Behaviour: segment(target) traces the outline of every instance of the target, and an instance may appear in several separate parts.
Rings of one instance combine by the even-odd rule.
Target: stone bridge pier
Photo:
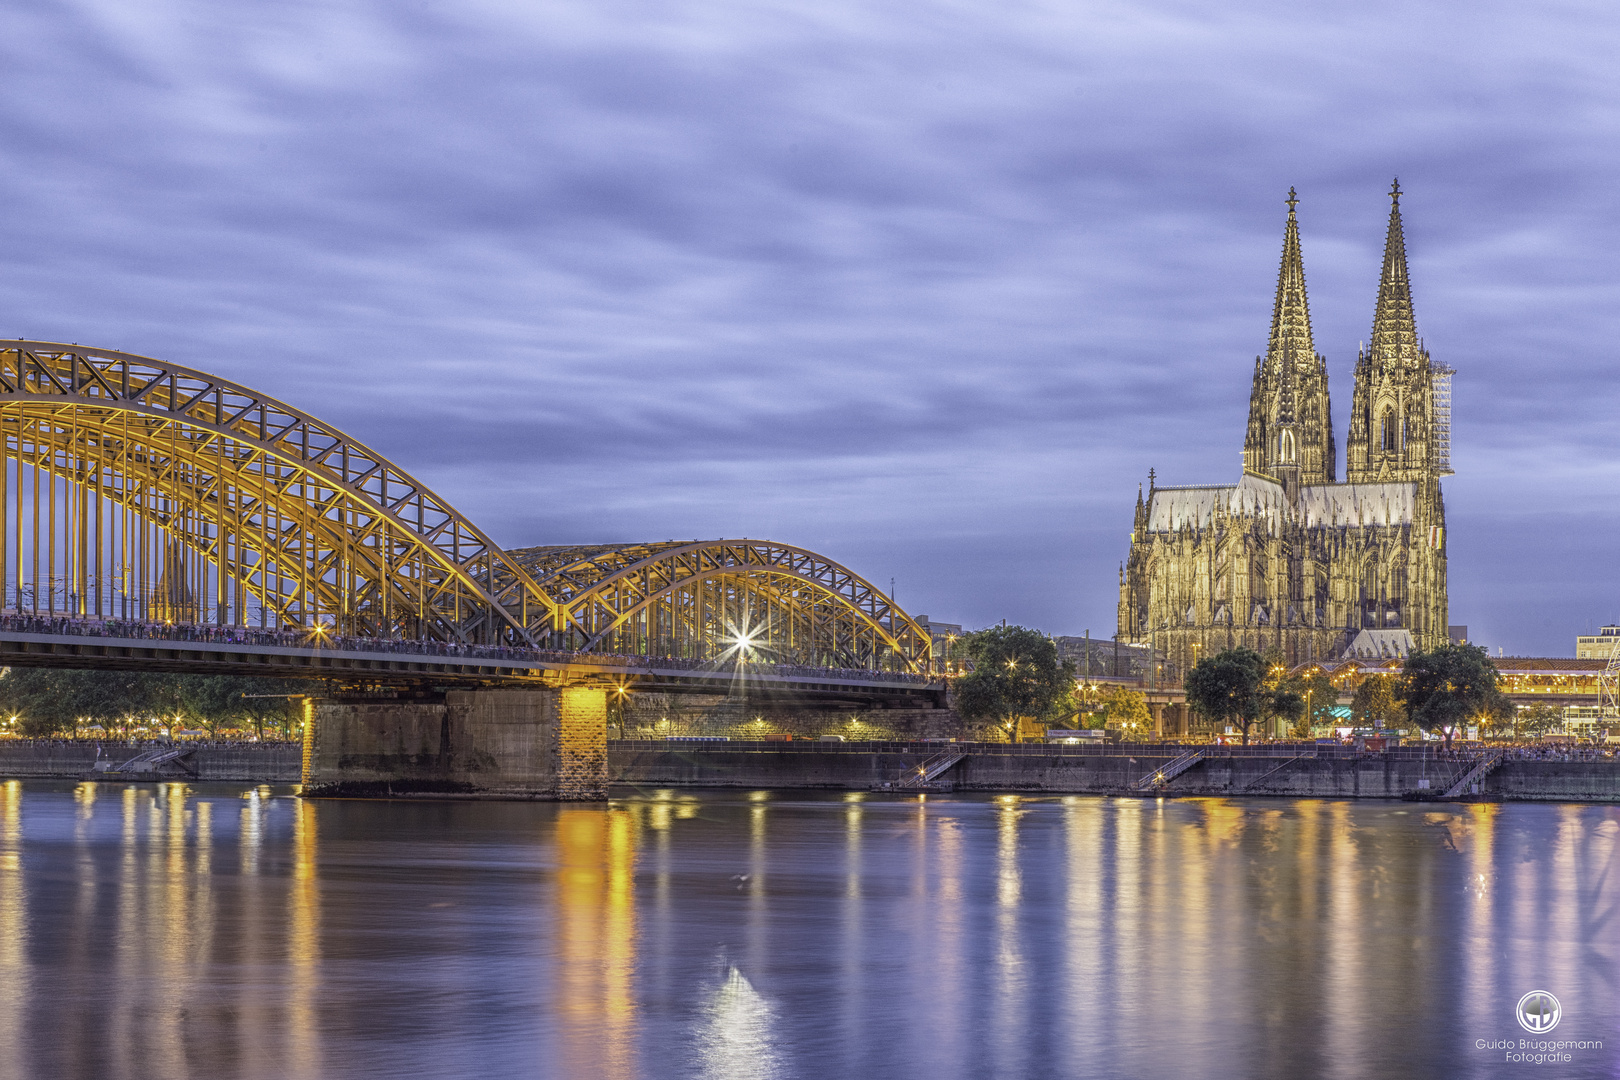
[[[306,702],[302,776],[306,795],[321,796],[426,793],[459,793],[560,800],[605,800],[607,783],[606,732],[608,691],[596,686],[556,688],[451,690],[429,697],[386,699],[359,696],[312,699]]]

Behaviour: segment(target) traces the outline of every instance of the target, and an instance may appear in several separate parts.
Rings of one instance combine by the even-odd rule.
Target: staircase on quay
[[[1442,798],[1447,799],[1457,798],[1470,791],[1472,785],[1478,783],[1505,760],[1505,750],[1498,749],[1482,756],[1471,769],[1467,771],[1443,793]]]
[[[907,771],[899,781],[894,785],[896,789],[924,790],[935,783],[942,775],[966,758],[967,753],[954,749],[948,749],[935,754]]]
[[[1317,756],[1315,750],[1310,750],[1291,755],[1275,766],[1259,776],[1242,785],[1237,791],[1247,791],[1257,787],[1276,774],[1288,768],[1301,760],[1308,759],[1314,760]]]
[[[1134,782],[1130,788],[1135,791],[1145,792],[1162,788],[1204,758],[1203,749],[1193,749],[1185,752],[1159,768]]]

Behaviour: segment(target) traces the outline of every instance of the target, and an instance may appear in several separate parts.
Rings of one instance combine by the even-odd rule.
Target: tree
[[[1154,723],[1143,693],[1121,686],[1115,686],[1105,699],[1107,724],[1112,725],[1122,732],[1137,738],[1145,736]]]
[[[156,717],[166,722],[176,718],[216,733],[219,728],[257,720],[261,736],[264,719],[289,731],[300,705],[297,699],[283,696],[259,698],[246,695],[288,695],[310,691],[316,684],[307,681],[252,677],[178,675],[90,670],[54,670],[11,667],[0,679],[0,706],[6,717],[17,716],[17,731],[35,737],[73,731],[82,723],[96,723],[110,730],[124,730]]]
[[[1284,684],[1267,691],[1264,698],[1265,713],[1269,716],[1284,721],[1290,730],[1297,731],[1306,713],[1306,698],[1288,685]]]
[[[1545,702],[1538,702],[1522,710],[1517,710],[1516,725],[1511,725],[1517,727],[1518,733],[1529,739],[1538,739],[1560,724],[1562,720],[1560,710]]]
[[[1401,680],[1396,675],[1374,675],[1366,676],[1355,690],[1351,707],[1353,720],[1359,725],[1386,728],[1398,728],[1405,720],[1405,709],[1401,699]]]
[[[1109,694],[1104,691],[1110,689],[1106,684],[1091,683],[1078,685],[1074,695],[1074,701],[1077,712],[1075,716],[1077,727],[1085,729],[1103,729],[1108,719],[1108,704]]]
[[[1295,678],[1292,688],[1306,699],[1307,712],[1302,721],[1305,728],[1304,736],[1309,737],[1309,728],[1332,725],[1335,715],[1333,711],[1337,705],[1339,690],[1328,676],[1320,670],[1313,668]]]
[[[1201,660],[1190,671],[1183,682],[1189,706],[1214,723],[1241,724],[1244,744],[1248,745],[1250,726],[1261,717],[1266,705],[1264,685],[1267,673],[1266,663],[1259,654],[1247,647],[1226,650]]]
[[[957,654],[966,656],[974,663],[973,671],[954,680],[953,695],[959,714],[971,721],[990,721],[1006,734],[1009,741],[1017,741],[1019,716],[1049,721],[1074,711],[1075,668],[1073,662],[1062,660],[1053,641],[1040,632],[1019,626],[1001,626],[964,635],[956,643]]]
[[[1406,658],[1400,694],[1411,722],[1426,730],[1443,733],[1448,750],[1457,729],[1467,723],[1483,721],[1513,708],[1497,686],[1497,671],[1482,647],[1447,643],[1427,652],[1415,651]]]

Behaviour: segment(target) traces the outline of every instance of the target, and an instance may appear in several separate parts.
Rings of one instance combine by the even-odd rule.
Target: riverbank
[[[1478,759],[1412,750],[1358,753],[1344,748],[1304,751],[1299,747],[1185,747],[1161,744],[1124,744],[1112,747],[1021,745],[981,743],[677,743],[642,741],[609,741],[608,760],[611,783],[636,787],[897,790],[931,762],[940,766],[957,754],[963,755],[922,790],[1061,794],[1268,795],[1301,798],[1425,798],[1438,796],[1465,777]],[[1466,788],[1464,796],[1490,800],[1620,802],[1620,761],[1505,760]],[[1188,750],[1199,751],[1198,760],[1157,787],[1141,792],[1138,783],[1171,765]]]
[[[202,781],[297,783],[301,778],[302,750],[299,743],[208,742],[199,744],[185,763],[196,775],[154,776],[149,779],[192,779]],[[82,778],[95,772],[99,744],[90,740],[0,741],[0,777],[12,779],[35,778]],[[101,761],[111,760],[117,765],[164,744],[144,743],[133,747],[117,743],[100,743]]]

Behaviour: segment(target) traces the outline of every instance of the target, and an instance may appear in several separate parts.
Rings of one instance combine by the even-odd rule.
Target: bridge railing
[[[111,638],[262,647],[505,661],[515,663],[585,665],[708,672],[723,676],[758,675],[838,681],[878,681],[926,685],[934,681],[929,675],[857,669],[824,668],[734,659],[719,665],[713,660],[579,652],[454,643],[430,640],[357,637],[305,630],[269,630],[248,627],[160,623],[120,619],[89,619],[0,612],[0,632],[94,638]]]

